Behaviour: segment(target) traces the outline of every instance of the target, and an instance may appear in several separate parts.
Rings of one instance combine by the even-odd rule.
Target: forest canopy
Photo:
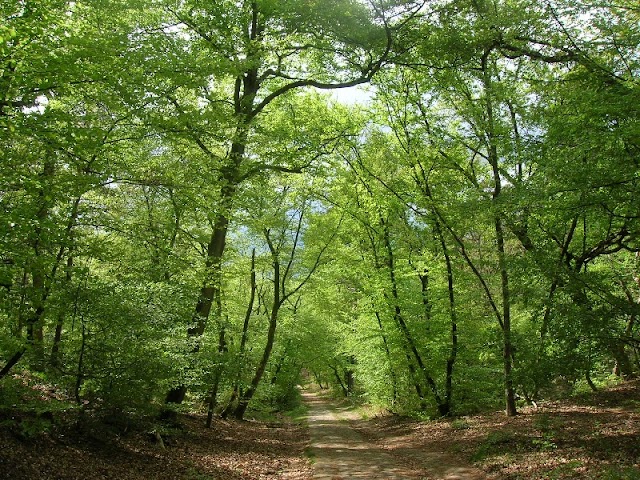
[[[16,372],[60,386],[81,410],[165,413],[187,406],[242,419],[248,409],[283,409],[297,400],[297,385],[310,381],[396,412],[441,417],[497,407],[514,416],[520,404],[637,375],[640,369],[640,7],[637,3],[513,0],[219,0],[21,0],[0,4],[0,404],[11,404]],[[331,91],[368,87],[366,101],[338,102]]]

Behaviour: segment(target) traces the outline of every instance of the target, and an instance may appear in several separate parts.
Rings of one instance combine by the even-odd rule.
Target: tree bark
[[[52,367],[60,367],[60,348],[64,323],[65,314],[62,310],[58,315],[56,323],[54,337],[50,357],[50,363]],[[69,256],[67,260],[65,279],[67,285],[70,285],[72,279],[73,257]]]
[[[250,297],[244,319],[241,340],[238,355],[239,359],[238,364],[238,369],[231,396],[221,414],[222,418],[226,418],[230,414],[234,404],[240,393],[239,383],[242,373],[242,369],[244,362],[244,356],[251,317],[253,310],[257,288],[255,264],[256,254],[255,247],[252,251],[250,283]]]
[[[206,429],[211,427],[214,411],[217,404],[217,397],[221,378],[223,373],[224,367],[222,360],[220,357],[220,364],[216,366],[213,384],[210,393],[208,404],[208,412],[206,424]],[[219,336],[218,352],[221,358],[227,351],[226,332],[224,327],[220,329]]]
[[[506,411],[507,416],[513,416],[517,415],[517,411],[515,397],[515,391],[513,381],[513,366],[512,362],[513,356],[513,348],[511,336],[511,322],[510,295],[504,247],[504,240],[501,220],[496,216],[495,223],[495,227],[499,258],[499,263],[501,278],[502,299],[503,305],[503,313],[502,317],[503,323],[503,354],[504,376]]]
[[[272,256],[272,263],[274,275],[274,297],[269,319],[269,325],[267,335],[267,341],[264,348],[262,356],[250,385],[246,392],[241,396],[233,413],[234,417],[241,420],[244,416],[247,408],[255,393],[261,381],[267,366],[274,344],[277,325],[278,314],[281,306],[285,299],[282,295],[281,288],[281,281],[280,266],[278,254],[270,240],[267,231],[267,240]]]
[[[389,233],[388,227],[383,220],[383,236],[387,254],[387,266],[391,287],[391,291],[394,301],[394,317],[398,325],[419,368],[421,375],[431,390],[432,394],[437,406],[440,415],[446,416],[449,412],[440,395],[435,381],[430,374],[417,347],[415,340],[408,327],[401,312],[397,282],[395,274],[394,256]]]
[[[434,218],[435,230],[441,245],[445,259],[447,274],[447,282],[449,305],[450,331],[451,346],[447,360],[445,382],[445,399],[444,406],[446,411],[445,416],[450,415],[453,401],[453,377],[454,367],[457,357],[458,346],[457,323],[457,318],[455,297],[453,268],[447,245],[438,220]]]
[[[11,370],[20,360],[26,351],[26,348],[22,348],[16,352],[7,362],[0,372],[0,379],[4,378]]]
[[[382,337],[386,357],[389,368],[389,373],[391,378],[392,388],[392,406],[396,403],[398,394],[397,389],[397,380],[394,368],[393,369],[392,358],[388,343],[387,337],[385,333],[380,314],[377,310],[375,316],[377,320],[380,331],[381,339]]]
[[[494,227],[501,283],[503,351],[504,385],[505,392],[506,416],[512,416],[517,415],[513,377],[513,349],[511,331],[511,303],[509,281],[506,259],[502,214],[499,209],[498,201],[502,191],[502,177],[500,172],[498,150],[496,139],[493,97],[494,97],[493,84],[489,64],[489,57],[493,48],[486,48],[481,60],[482,79],[484,90],[486,113],[486,123],[485,138],[487,149],[487,160],[491,167],[494,183],[492,197]]]

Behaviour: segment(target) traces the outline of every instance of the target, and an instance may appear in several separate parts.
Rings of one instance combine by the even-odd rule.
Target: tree
[[[466,412],[505,403],[508,415],[516,414],[516,393],[529,402],[549,393],[557,377],[596,389],[607,371],[626,378],[638,372],[638,136],[638,11],[630,6],[520,0],[433,2],[331,0],[155,1],[76,2],[45,0],[0,5],[0,351],[4,357],[0,381],[20,365],[64,386],[78,403],[125,412],[182,402],[189,387],[194,402],[208,402],[210,423],[220,401],[223,415],[244,416],[248,407],[283,406],[293,395],[303,365],[323,384],[401,412],[432,411],[435,416]],[[322,91],[371,83],[372,100],[354,109],[336,104]]]
[[[210,147],[209,139],[203,135],[208,128],[187,123],[186,134],[201,150],[203,155],[218,171],[219,199],[213,209],[213,227],[207,250],[206,268],[208,273],[202,287],[194,315],[194,326],[189,328],[188,335],[197,338],[203,334],[211,309],[220,290],[220,270],[235,196],[240,185],[251,176],[267,171],[300,171],[301,165],[252,161],[250,153],[253,132],[261,117],[267,115],[274,100],[294,90],[306,87],[325,89],[343,88],[365,83],[389,60],[395,35],[417,12],[421,2],[403,4],[404,14],[398,15],[390,4],[385,11],[372,3],[368,6],[356,2],[338,1],[330,11],[325,6],[312,8],[305,2],[278,2],[253,0],[244,2],[220,2],[207,8],[198,1],[174,6],[170,1],[164,7],[175,28],[164,32],[172,43],[185,39],[185,51],[201,60],[195,84],[177,85],[179,89],[196,89],[190,100],[204,105],[198,114],[206,118],[208,112],[219,112],[226,132],[221,136],[228,152],[221,158]],[[184,116],[195,107],[185,105],[180,97],[170,94],[160,99],[179,116]],[[167,402],[181,403],[187,386],[179,385],[168,394]],[[207,62],[198,52],[211,52]]]
[[[50,298],[56,295],[56,289],[64,290],[65,281],[58,282],[59,273],[67,266],[65,277],[69,280],[73,264],[78,218],[85,213],[83,200],[85,195],[105,182],[108,172],[106,166],[122,139],[126,115],[116,108],[120,104],[108,95],[114,90],[96,87],[102,80],[100,69],[117,63],[108,57],[126,34],[124,29],[101,37],[90,21],[95,10],[69,5],[65,2],[49,1],[45,2],[21,2],[3,7],[2,51],[3,55],[0,127],[3,132],[2,187],[3,227],[7,233],[3,247],[8,285],[15,286],[8,298],[8,311],[18,337],[26,327],[26,344],[19,347],[2,370],[4,376],[28,349],[37,368],[44,366],[46,312]],[[63,314],[56,321],[52,362],[57,363],[62,331]],[[86,41],[88,36],[71,43],[66,39],[79,32],[102,39],[100,43]]]
[[[237,404],[233,411],[233,416],[242,420],[246,410],[263,378],[274,347],[277,328],[281,310],[288,303],[295,313],[303,289],[317,269],[323,259],[323,254],[331,242],[332,236],[327,239],[325,244],[317,247],[317,251],[311,254],[312,244],[307,241],[308,215],[313,215],[311,199],[287,187],[276,189],[276,195],[264,195],[259,201],[263,208],[255,208],[257,228],[261,229],[264,242],[267,246],[273,272],[268,275],[269,281],[273,285],[271,294],[270,305],[265,292],[260,296],[268,321],[267,337],[263,352],[247,389],[239,395]],[[309,263],[305,265],[298,257],[303,246],[306,259]],[[271,204],[276,206],[275,211],[265,211]]]

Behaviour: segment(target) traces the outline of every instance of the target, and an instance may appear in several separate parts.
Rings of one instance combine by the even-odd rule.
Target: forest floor
[[[634,381],[591,395],[521,409],[521,415],[509,419],[499,412],[427,422],[389,415],[364,419],[353,409],[311,392],[302,392],[309,409],[306,423],[283,418],[276,421],[214,421],[213,428],[205,429],[203,416],[181,416],[177,426],[131,425],[114,420],[110,424],[86,419],[80,428],[66,424],[54,414],[31,415],[3,411],[0,420],[0,479],[25,480],[121,479],[198,480],[278,479],[282,480],[407,479],[513,480],[518,479],[640,479],[640,381]]]
[[[518,417],[507,418],[502,411],[428,422],[389,416],[381,416],[353,424],[368,441],[405,460],[405,465],[417,467],[417,471],[428,467],[422,477],[407,476],[403,478],[441,479],[536,480],[553,479],[640,480],[640,381],[632,381],[595,393],[556,402],[544,402],[534,407],[521,408]],[[474,465],[477,470],[454,468],[466,465]]]

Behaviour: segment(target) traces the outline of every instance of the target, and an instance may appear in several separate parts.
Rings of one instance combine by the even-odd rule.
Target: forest
[[[66,398],[52,407],[77,414],[165,418],[192,411],[207,413],[207,425],[219,418],[243,419],[250,411],[282,411],[297,405],[300,384],[310,383],[399,414],[433,419],[499,409],[508,417],[553,395],[590,391],[640,373],[640,4],[633,0],[18,0],[0,2],[0,408],[14,408],[26,384],[49,384]]]

